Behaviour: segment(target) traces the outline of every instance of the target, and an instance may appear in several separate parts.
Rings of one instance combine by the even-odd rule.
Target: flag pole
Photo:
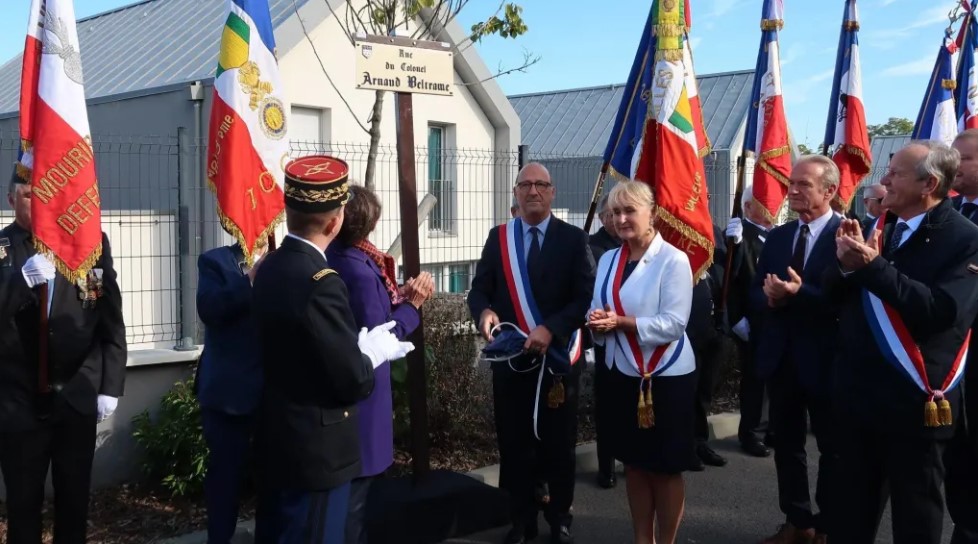
[[[745,183],[746,169],[746,162],[750,151],[744,149],[737,163],[737,177],[731,218],[742,218],[743,212],[741,203],[743,196]],[[722,284],[721,297],[715,313],[722,319],[725,311],[729,294],[729,286],[734,253],[733,248],[736,245],[733,237],[727,237],[726,265],[725,266]]]
[[[596,211],[597,203],[600,199],[600,196],[603,192],[604,181],[605,181],[609,165],[609,163],[605,162],[600,170],[592,196],[587,215],[583,229],[585,232],[589,233]]]

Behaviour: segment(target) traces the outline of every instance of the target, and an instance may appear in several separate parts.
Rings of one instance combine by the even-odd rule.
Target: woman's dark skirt
[[[658,474],[678,474],[689,469],[695,454],[694,419],[694,397],[696,385],[696,372],[684,375],[651,378],[655,425],[648,429],[639,429],[637,410],[640,378],[627,376],[614,367],[605,375],[605,387],[600,388],[598,404],[605,404],[606,410],[605,430],[602,438],[607,440],[615,458],[627,466]]]

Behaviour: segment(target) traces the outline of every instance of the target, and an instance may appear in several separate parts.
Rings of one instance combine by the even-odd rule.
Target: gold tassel
[[[644,392],[640,390],[637,410],[638,424],[639,428],[646,429],[651,428],[651,422],[649,419],[649,413],[646,408],[645,397]]]
[[[565,400],[565,389],[561,379],[559,378],[554,378],[554,383],[548,395],[548,407],[552,409],[558,408]]]
[[[938,427],[939,423],[937,413],[937,404],[932,400],[928,400],[925,405],[925,427]]]
[[[652,396],[651,391],[651,384],[650,382],[648,391],[646,393],[646,407],[648,414],[648,418],[650,423],[650,427],[655,426],[655,416],[654,412]]]
[[[938,418],[941,426],[948,426],[952,425],[953,421],[950,403],[945,399],[941,399],[938,403]]]

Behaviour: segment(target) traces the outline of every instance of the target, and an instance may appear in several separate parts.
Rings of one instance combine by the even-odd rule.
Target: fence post
[[[196,291],[196,255],[199,251],[199,240],[192,226],[199,224],[194,217],[197,206],[194,204],[197,196],[194,185],[194,149],[185,127],[178,127],[177,132],[178,166],[178,225],[179,265],[179,288],[181,304],[180,337],[173,349],[177,351],[195,350],[195,340],[197,336],[196,299],[195,295]]]
[[[522,170],[522,169],[527,163],[529,156],[529,146],[526,144],[520,144],[518,147],[518,170]]]

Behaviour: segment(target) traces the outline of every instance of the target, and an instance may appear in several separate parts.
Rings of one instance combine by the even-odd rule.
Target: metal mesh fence
[[[128,341],[131,348],[171,348],[184,337],[201,343],[203,328],[196,315],[197,258],[203,251],[233,242],[221,227],[215,212],[215,199],[202,176],[206,142],[194,141],[181,132],[166,136],[97,135],[92,138],[102,199],[103,228],[109,237],[122,291]],[[508,218],[520,161],[539,161],[549,169],[557,190],[553,207],[554,215],[578,226],[583,226],[601,165],[601,157],[544,155],[508,150],[453,149],[417,147],[415,155],[419,210],[419,234],[422,269],[433,273],[438,291],[459,293],[467,291],[489,229]],[[373,184],[384,210],[370,241],[399,256],[400,231],[397,157],[395,145],[380,145],[376,154]],[[348,162],[354,183],[362,183],[369,156],[369,145],[360,143],[292,142],[292,157],[326,152]],[[711,214],[722,228],[728,217],[737,175],[735,164],[707,160]],[[16,161],[19,142],[17,134],[0,134],[0,162],[11,165]],[[13,217],[8,205],[0,213],[5,225]],[[867,180],[879,180],[884,171],[873,171]],[[285,234],[284,223],[277,231],[278,240]],[[861,214],[861,198],[853,201]],[[601,226],[595,220],[592,231]]]

